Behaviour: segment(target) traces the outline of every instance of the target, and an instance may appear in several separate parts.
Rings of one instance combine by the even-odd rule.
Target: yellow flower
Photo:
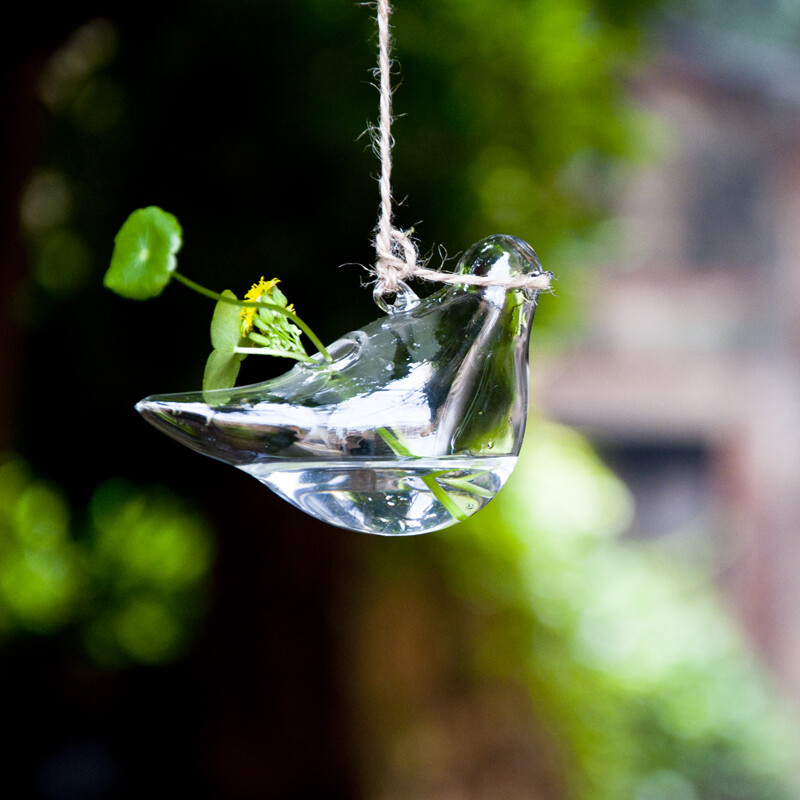
[[[258,282],[253,284],[250,290],[245,294],[245,301],[256,301],[265,296],[270,300],[272,290],[280,281],[276,277],[269,281],[265,281],[263,275]],[[257,309],[253,307],[246,307],[241,309],[240,313],[241,325],[241,334],[243,337],[253,330],[254,324],[253,322]]]

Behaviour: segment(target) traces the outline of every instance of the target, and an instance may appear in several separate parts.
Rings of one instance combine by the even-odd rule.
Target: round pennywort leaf
[[[118,294],[131,299],[143,300],[159,295],[170,280],[177,264],[175,255],[182,245],[182,229],[175,216],[154,205],[134,211],[127,219],[115,237],[115,244],[110,266],[104,278],[104,285]]]

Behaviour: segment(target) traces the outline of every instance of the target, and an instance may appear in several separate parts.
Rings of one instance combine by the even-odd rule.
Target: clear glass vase
[[[479,288],[451,285],[420,301],[409,289],[402,290],[386,316],[344,336],[328,347],[334,362],[300,363],[280,377],[261,383],[228,390],[150,396],[136,405],[140,413],[155,426],[192,449],[245,470],[296,507],[334,526],[381,535],[418,534],[440,529],[465,519],[485,505],[502,487],[514,467],[524,434],[528,404],[528,342],[538,293],[531,290],[508,290],[499,286]],[[459,262],[456,273],[506,277],[541,274],[542,268],[534,251],[521,239],[497,234],[474,244]]]

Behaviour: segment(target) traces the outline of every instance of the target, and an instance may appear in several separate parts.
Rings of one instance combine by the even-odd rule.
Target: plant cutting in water
[[[339,340],[329,352],[277,287],[278,279],[257,281],[241,301],[230,289],[217,294],[177,272],[177,255],[183,239],[178,219],[153,205],[133,212],[117,234],[105,285],[122,296],[140,300],[158,296],[173,278],[217,302],[211,322],[211,352],[204,371],[202,396],[148,398],[138,407],[150,421],[193,448],[238,465],[297,506],[329,522],[375,533],[418,533],[465,520],[493,497],[507,478],[516,459],[491,451],[494,442],[473,443],[468,464],[454,453],[430,453],[430,419],[426,419],[427,437],[403,421],[427,390],[418,383],[432,367],[442,324],[464,303],[446,302],[443,296],[424,314],[434,322],[427,345],[413,340],[406,329],[400,337],[406,351],[399,364],[388,363],[397,350],[394,332],[390,351],[381,346],[371,359],[378,372],[365,375],[357,362],[369,350],[369,328]],[[311,447],[299,447],[300,429],[293,418],[302,405],[330,410],[332,399],[341,407],[369,396],[369,416],[376,417],[374,379],[387,372],[386,385],[377,387],[384,400],[396,401],[380,412],[383,424],[358,428],[351,422],[342,447],[331,441],[331,430]],[[281,379],[238,390],[233,389],[243,358],[253,354],[292,358],[301,364]],[[521,289],[507,293],[501,289],[500,296],[511,295],[504,330],[511,342],[520,337],[527,343],[526,293]],[[222,421],[257,406],[262,414],[256,428],[264,457],[256,459],[244,419]],[[267,405],[277,401],[285,418],[281,424],[263,424]],[[372,338],[378,343],[394,321],[394,313],[379,324]],[[405,313],[431,304],[405,294]],[[310,357],[300,340],[304,332],[319,351]],[[464,332],[454,331],[450,344],[462,349]],[[430,354],[418,365],[411,354],[422,349]],[[295,397],[278,391],[285,384],[294,384]],[[336,465],[332,457],[337,452],[350,462]],[[403,392],[388,388],[394,383],[408,384]],[[477,411],[477,417],[492,417],[489,408]],[[211,413],[198,415],[197,400]],[[464,400],[450,404],[464,414]],[[510,429],[503,424],[498,431],[501,440]],[[491,353],[473,353],[473,358],[485,360]],[[522,388],[515,379],[511,398]],[[468,293],[467,298],[492,290],[484,289]],[[508,253],[501,249],[499,261],[508,261]],[[442,290],[439,295],[453,295],[453,288]],[[407,432],[414,433],[415,444],[410,443]]]
[[[218,300],[211,325],[212,352],[206,364],[203,381],[203,391],[234,387],[242,360],[248,355],[257,354],[291,358],[300,361],[312,362],[300,340],[301,332],[306,334],[318,350],[325,361],[330,362],[330,355],[314,333],[294,312],[294,308],[278,288],[279,278],[265,281],[263,277],[246,293],[244,301],[238,300],[232,291],[226,290],[219,294],[187,278],[177,271],[177,254],[182,244],[182,229],[175,216],[154,205],[134,211],[127,219],[116,236],[111,262],[104,279],[105,286],[123,297],[140,300],[158,297],[173,278],[199,294]]]

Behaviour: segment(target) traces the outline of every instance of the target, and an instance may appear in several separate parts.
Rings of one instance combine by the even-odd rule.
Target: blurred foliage
[[[177,497],[163,489],[139,490],[121,480],[109,480],[95,491],[84,519],[74,519],[64,493],[56,486],[37,479],[21,459],[7,455],[0,463],[0,636],[49,635],[67,631],[77,634],[88,656],[98,664],[117,667],[132,663],[164,663],[180,655],[203,609],[213,551],[210,530],[199,515],[189,511]]]
[[[800,729],[719,603],[707,574],[687,571],[617,538],[629,521],[632,510],[626,491],[597,459],[586,441],[570,430],[540,422],[531,426],[527,450],[505,500],[469,525],[464,543],[451,540],[443,553],[458,594],[479,610],[491,603],[492,613],[476,615],[486,629],[476,638],[475,665],[496,674],[515,675],[514,659],[499,660],[491,643],[500,633],[504,613],[522,615],[534,645],[520,652],[518,664],[553,727],[569,742],[575,796],[588,798],[724,798],[747,800],[797,796]],[[491,553],[493,564],[490,576],[485,567]],[[473,552],[465,559],[462,545]]]
[[[389,651],[368,656],[354,677],[363,703],[381,708],[378,728],[365,732],[363,762],[377,796],[433,796],[443,773],[466,797],[496,797],[465,783],[469,770],[445,742],[452,735],[473,743],[474,759],[484,746],[471,728],[450,730],[440,712],[443,696],[462,693],[465,680],[476,706],[486,679],[498,687],[518,685],[529,691],[534,718],[516,746],[524,748],[536,726],[548,731],[551,743],[536,742],[519,761],[539,763],[567,777],[566,789],[548,794],[584,800],[700,800],[777,800],[797,797],[800,759],[800,726],[720,604],[709,577],[618,538],[633,514],[629,492],[599,460],[586,440],[568,428],[533,420],[516,469],[502,493],[481,514],[412,548],[372,548],[369,567],[374,582],[368,593],[387,597],[380,584],[401,581],[388,605],[380,605],[380,639]],[[478,717],[486,738],[508,737],[509,720],[526,721],[526,704],[519,696],[501,714]],[[430,692],[430,671],[448,649],[454,650],[435,691]],[[392,649],[396,626],[413,625],[400,654]],[[425,570],[434,589],[427,609],[415,596],[425,596]],[[525,796],[523,783],[505,789],[503,796]],[[459,644],[452,643],[452,628],[459,630]],[[390,663],[401,677],[388,673]]]

